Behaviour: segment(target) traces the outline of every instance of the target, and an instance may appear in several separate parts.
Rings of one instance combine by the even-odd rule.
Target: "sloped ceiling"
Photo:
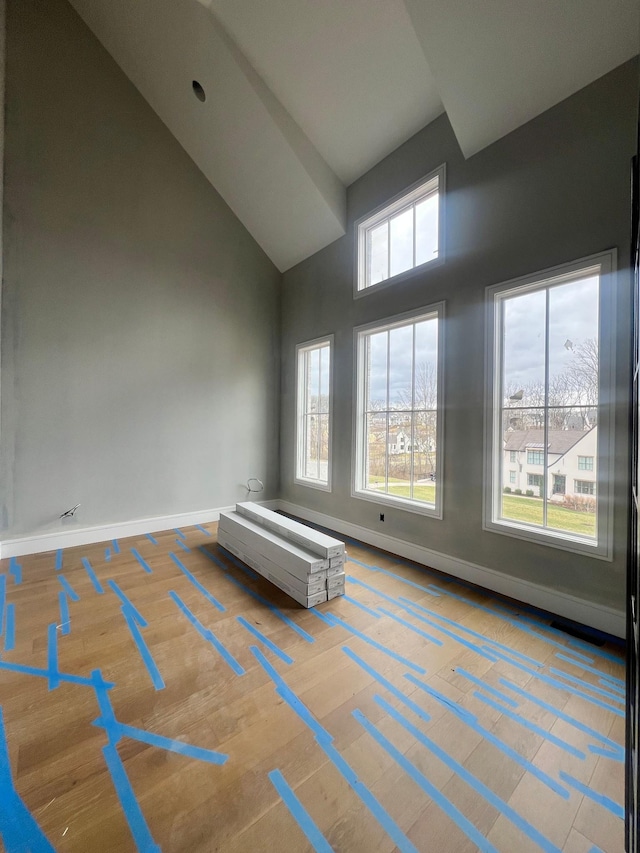
[[[491,0],[490,4],[468,0],[138,0],[70,0],[74,7],[279,269],[286,270],[345,233],[346,186],[446,109],[463,153],[468,157],[638,53],[640,19],[637,0]],[[203,86],[207,100],[201,103],[192,92],[193,79]]]

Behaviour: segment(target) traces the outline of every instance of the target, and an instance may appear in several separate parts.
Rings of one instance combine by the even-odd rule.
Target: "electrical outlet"
[[[379,519],[382,523],[383,522],[385,521],[385,517],[384,513],[380,513],[379,515]]]

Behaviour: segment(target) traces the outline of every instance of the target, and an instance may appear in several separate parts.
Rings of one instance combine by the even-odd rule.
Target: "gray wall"
[[[636,61],[619,68],[465,162],[444,114],[349,187],[349,229],[346,236],[283,275],[283,314],[281,457],[281,496],[289,501],[471,562],[617,608],[623,609],[627,515],[627,415],[629,340],[630,159],[634,152]],[[484,364],[484,287],[613,247],[618,249],[619,266],[615,488],[615,555],[613,564],[482,531]],[[350,497],[353,369],[353,327],[441,300],[446,300],[445,342],[444,520],[436,520],[384,506],[385,523],[378,522],[379,506]],[[353,221],[444,162],[447,166],[446,264],[399,284],[353,300]],[[294,485],[294,344],[335,332],[333,494]]]
[[[267,498],[278,490],[279,344],[279,273],[69,5],[61,0],[9,0],[7,14],[6,135],[2,324],[2,420],[1,443],[2,537],[61,529],[56,517],[65,509],[81,501],[76,524],[81,527],[228,505],[247,495],[242,483],[254,475],[267,483]]]

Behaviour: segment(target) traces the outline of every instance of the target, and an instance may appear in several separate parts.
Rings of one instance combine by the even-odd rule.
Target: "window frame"
[[[613,559],[613,516],[614,494],[613,486],[615,383],[616,298],[617,250],[613,248],[586,257],[487,287],[485,293],[486,327],[485,356],[485,460],[483,502],[483,530],[609,561]],[[580,279],[599,266],[599,393],[597,450],[598,466],[596,482],[597,516],[596,538],[592,540],[565,532],[543,528],[537,529],[518,522],[499,518],[502,487],[500,480],[502,445],[501,359],[502,339],[496,332],[501,328],[500,312],[501,302],[507,295],[542,289],[554,279]]]
[[[444,418],[444,334],[445,302],[441,301],[404,313],[355,327],[353,331],[354,349],[354,378],[353,397],[352,458],[351,497],[441,520],[443,516]],[[435,482],[435,505],[373,492],[360,485],[364,480],[364,435],[360,426],[363,421],[363,411],[366,392],[364,364],[364,346],[365,336],[374,332],[381,332],[423,319],[429,319],[434,316],[438,319],[437,367],[436,426],[437,442],[435,456],[436,471]]]
[[[445,196],[446,164],[443,164],[357,220],[354,225],[355,240],[354,279],[353,286],[354,298],[358,298],[391,285],[395,285],[419,273],[445,263]],[[437,257],[369,286],[365,284],[367,275],[366,260],[366,235],[369,230],[385,221],[389,221],[406,207],[413,205],[420,200],[420,190],[437,178],[438,206],[438,253]],[[425,196],[431,193],[425,192]]]
[[[334,334],[329,334],[296,345],[295,350],[295,436],[294,483],[328,492],[332,492],[332,447],[333,425],[333,383],[334,361]],[[304,397],[303,374],[301,370],[301,356],[315,349],[320,349],[328,344],[329,349],[329,358],[328,423],[328,447],[327,482],[302,476],[300,472],[305,469],[302,465],[303,441],[304,431],[302,425],[302,421],[305,415],[301,410],[302,401]]]
[[[594,471],[594,456],[588,456],[578,455],[578,460],[577,469],[580,471]]]

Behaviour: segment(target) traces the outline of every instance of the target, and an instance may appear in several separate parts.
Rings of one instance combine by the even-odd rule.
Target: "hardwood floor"
[[[215,524],[3,561],[0,571],[1,654],[0,665],[0,850],[36,851],[208,851],[415,851],[545,851],[618,853],[623,850],[624,662],[617,646],[594,647],[551,629],[541,616],[380,552],[348,541],[347,595],[308,611],[218,549]]]

